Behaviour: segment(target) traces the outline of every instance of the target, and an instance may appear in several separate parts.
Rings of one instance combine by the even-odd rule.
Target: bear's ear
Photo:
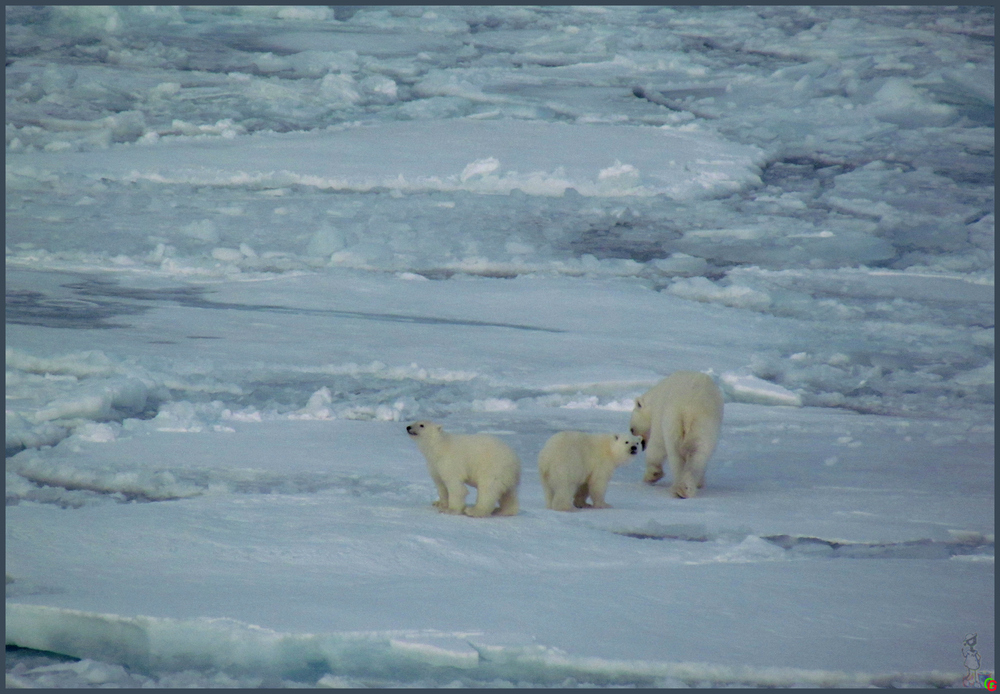
[[[641,409],[642,407],[642,403],[641,399],[636,399],[635,404],[635,408],[637,409]]]
[[[620,437],[617,433],[616,435],[615,433],[614,438],[615,441],[619,441],[620,439]]]

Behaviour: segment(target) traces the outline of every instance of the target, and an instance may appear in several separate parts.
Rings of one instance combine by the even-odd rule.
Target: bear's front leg
[[[593,507],[598,509],[611,508],[611,506],[605,502],[605,494],[611,477],[595,473],[591,478],[589,484],[591,498],[593,502]]]
[[[577,508],[590,508],[591,504],[587,503],[587,497],[591,495],[590,488],[587,482],[579,486],[574,496],[573,505]]]
[[[664,476],[663,465],[667,456],[667,452],[662,435],[657,433],[655,429],[648,442],[646,452],[646,469],[644,477],[645,483],[654,484]]]
[[[436,479],[434,480],[439,496],[438,500],[433,502],[432,506],[442,512],[448,508],[448,493],[447,488],[442,481]]]
[[[650,484],[655,484],[663,478],[663,461],[667,457],[667,453],[662,447],[654,448],[651,442],[646,450],[646,473],[641,480]]]
[[[665,444],[663,435],[658,426],[654,424],[647,443],[645,457],[646,455],[646,470],[644,476],[644,481],[650,484],[654,484],[664,477],[663,466],[667,456],[667,450]]]

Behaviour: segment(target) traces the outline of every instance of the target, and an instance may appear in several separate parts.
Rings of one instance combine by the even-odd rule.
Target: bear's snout
[[[416,432],[413,428],[412,429],[413,425],[407,425],[406,428],[407,433],[412,436],[417,436]]]
[[[638,450],[638,446],[634,444],[630,446],[630,454],[633,455],[637,454]]]

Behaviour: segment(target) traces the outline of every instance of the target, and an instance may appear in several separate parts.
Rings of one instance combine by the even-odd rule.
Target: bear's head
[[[616,454],[616,458],[621,459],[627,462],[634,456],[644,449],[643,439],[639,436],[626,434],[614,434],[614,438],[612,444],[612,448]]]
[[[630,431],[633,436],[641,437],[643,450],[645,449],[650,434],[652,414],[649,408],[645,406],[644,397],[636,398],[635,404],[630,421]]]
[[[442,426],[426,420],[422,420],[406,426],[406,432],[412,437],[429,437],[442,432]]]

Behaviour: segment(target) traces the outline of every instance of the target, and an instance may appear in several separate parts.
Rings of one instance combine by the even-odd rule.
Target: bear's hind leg
[[[464,511],[466,515],[473,517],[485,517],[491,515],[496,509],[500,494],[491,484],[479,484],[478,489],[477,496],[475,505],[465,507]]]
[[[545,498],[546,508],[552,509],[553,494],[554,494],[552,485],[546,474],[541,474],[541,480]]]
[[[697,494],[697,490],[703,487],[708,462],[715,450],[719,432],[719,420],[697,421],[689,430],[684,443],[681,447],[685,458],[683,473],[682,490],[686,498],[692,498]]]
[[[690,468],[690,461],[687,461],[674,476],[670,490],[673,495],[679,498],[693,498],[697,492],[697,486],[693,475]]]
[[[499,507],[494,513],[495,515],[508,516],[516,516],[519,512],[519,506],[516,488],[511,488],[504,492],[499,499]]]
[[[679,498],[688,498],[696,494],[696,489],[690,477],[690,468],[688,459],[692,451],[679,439],[680,435],[674,436],[667,442],[668,456],[672,477],[672,482],[670,490],[673,495]]]
[[[686,474],[682,474],[680,481],[673,482],[670,489],[672,494],[678,498],[695,498],[697,491],[697,486],[690,480],[690,476]]]
[[[700,486],[699,481],[703,481],[707,458],[700,449],[695,447],[684,451],[686,455],[679,470],[675,475],[671,490],[674,495],[680,498],[693,498],[697,495],[697,491]]]
[[[687,497],[692,498],[697,494],[697,490],[704,487],[704,482],[707,464],[714,450],[714,445],[710,442],[699,440],[689,452],[685,469]]]
[[[462,514],[466,507],[465,501],[468,491],[464,483],[460,482],[452,482],[447,485],[447,505],[439,510],[443,512],[453,514]]]
[[[559,511],[571,511],[574,506],[574,501],[571,487],[565,487],[554,490],[551,504],[549,508]]]

